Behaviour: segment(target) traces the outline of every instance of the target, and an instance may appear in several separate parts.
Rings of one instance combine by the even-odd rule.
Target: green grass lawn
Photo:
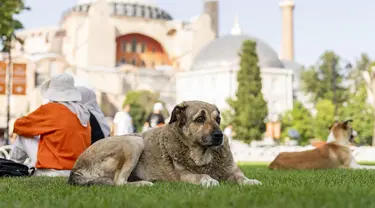
[[[375,207],[375,171],[367,170],[332,170],[310,171],[269,171],[264,164],[242,164],[241,167],[249,178],[254,178],[263,182],[262,186],[241,187],[234,184],[223,183],[218,187],[208,188],[182,183],[157,183],[152,187],[133,187],[129,186],[117,187],[106,187],[102,186],[90,187],[77,187],[69,186],[64,178],[47,178],[41,177],[0,179],[0,207],[51,207],[152,207],[216,207],[266,207],[289,208],[294,207],[298,208],[335,207],[351,207],[364,208]]]

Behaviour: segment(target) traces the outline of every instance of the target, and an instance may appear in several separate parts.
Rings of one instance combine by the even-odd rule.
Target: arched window
[[[141,16],[144,17],[145,17],[145,6],[141,6]]]
[[[125,41],[126,40],[122,41],[122,52],[126,52],[126,46],[127,42]]]
[[[137,47],[137,41],[134,37],[133,39],[132,42],[132,52],[134,52],[135,54]]]
[[[144,53],[145,53],[146,49],[146,44],[144,41],[142,44],[141,52]]]

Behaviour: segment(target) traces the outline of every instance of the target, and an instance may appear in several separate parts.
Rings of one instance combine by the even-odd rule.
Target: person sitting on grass
[[[90,115],[91,137],[91,144],[95,143],[97,141],[106,137],[110,136],[110,128],[108,123],[96,100],[96,95],[94,91],[85,87],[77,87],[77,88],[80,92],[82,96],[82,98],[81,102],[89,111]]]
[[[20,118],[15,121],[13,132],[18,135],[10,153],[10,160],[23,164],[28,157],[31,161],[28,167],[34,167],[37,169],[33,175],[39,176],[43,175],[48,176],[69,176],[71,170],[79,155],[91,145],[91,130],[89,122],[90,116],[89,112],[80,102],[82,98],[81,94],[74,85],[74,80],[72,76],[64,73],[53,77],[42,85],[41,90],[42,97],[50,101],[46,104],[42,105],[37,109],[26,116]]]

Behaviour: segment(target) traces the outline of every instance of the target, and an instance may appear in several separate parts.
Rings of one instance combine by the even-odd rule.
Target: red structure
[[[172,62],[169,58],[167,53],[159,42],[152,38],[141,34],[136,33],[132,33],[121,36],[116,39],[116,61],[117,65],[130,64],[139,67],[154,68],[158,65],[172,65]]]

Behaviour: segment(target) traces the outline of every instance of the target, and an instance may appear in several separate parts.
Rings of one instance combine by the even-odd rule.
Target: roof
[[[153,0],[105,0],[108,4],[110,8],[111,15],[118,16],[138,17],[142,17],[146,19],[150,19],[163,20],[169,21],[173,19],[171,15],[167,12],[160,8],[155,4]],[[91,5],[99,0],[78,0],[77,4],[67,11],[63,13],[63,17],[71,13],[71,12],[86,13],[90,10]]]
[[[257,38],[246,35],[228,35],[217,39],[206,45],[196,57],[193,65],[192,70],[202,70],[210,68],[217,68],[238,66],[240,58],[238,54],[241,50],[243,42],[246,40],[254,40],[257,44],[256,48],[258,56],[259,62],[259,66],[262,68],[284,68],[284,64],[279,60],[277,52],[265,42]]]
[[[155,2],[152,0],[105,0],[109,3],[113,3],[130,4],[136,4],[150,6],[155,6]],[[77,4],[79,5],[84,4],[89,4],[93,3],[98,0],[78,0]]]

